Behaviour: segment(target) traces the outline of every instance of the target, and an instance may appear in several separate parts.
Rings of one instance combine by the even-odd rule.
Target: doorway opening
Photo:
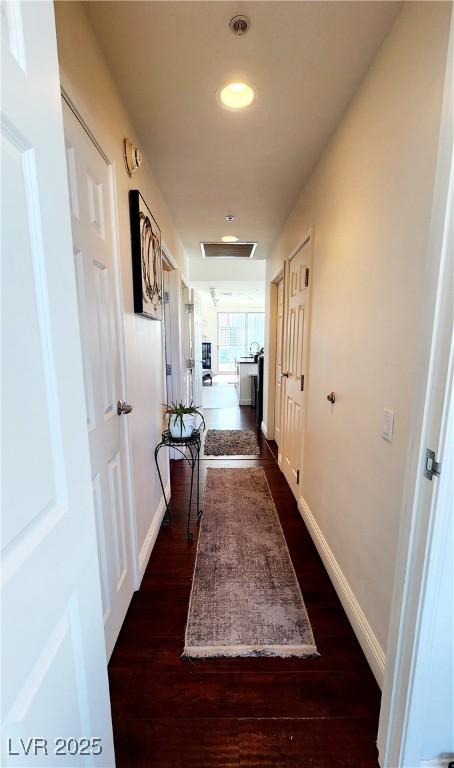
[[[257,396],[259,373],[259,355],[263,357],[265,321],[265,293],[263,280],[245,281],[246,282],[221,280],[207,288],[203,283],[197,286],[200,297],[203,353],[210,361],[210,376],[205,376],[202,395],[204,408],[231,408],[239,406],[248,406],[255,411],[252,415],[253,421],[257,422]]]

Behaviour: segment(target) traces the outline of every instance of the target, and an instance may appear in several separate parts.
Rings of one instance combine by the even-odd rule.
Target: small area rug
[[[260,455],[260,449],[258,444],[256,432],[252,429],[246,430],[228,430],[208,429],[205,437],[204,446],[204,455]]]
[[[309,619],[277,513],[263,468],[208,468],[203,513],[187,620],[183,658],[238,657],[254,656],[303,657],[318,655]]]

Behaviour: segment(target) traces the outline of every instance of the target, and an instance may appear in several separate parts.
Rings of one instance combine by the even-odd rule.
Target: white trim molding
[[[157,510],[153,517],[140,550],[138,561],[139,571],[139,584],[137,588],[139,588],[158,534],[165,512],[166,507],[164,497],[161,497]],[[168,500],[171,494],[170,481],[165,488],[165,495]]]
[[[267,439],[268,439],[267,428],[267,426],[265,422],[263,420],[261,423],[261,431],[265,437]]]
[[[454,760],[454,754],[451,754],[445,755],[441,755],[435,759],[429,760],[423,760],[420,764],[420,768],[448,768],[449,764]]]
[[[171,268],[171,271],[178,269],[178,265],[171,251],[164,240],[162,240],[161,245],[161,249],[163,253],[163,256],[168,263]]]
[[[381,646],[349,584],[305,499],[300,496],[298,504],[300,512],[323,562],[368,662],[380,688],[383,686],[385,663],[385,653]]]

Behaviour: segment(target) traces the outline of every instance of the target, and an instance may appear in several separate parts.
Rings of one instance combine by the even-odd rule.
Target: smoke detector
[[[244,15],[236,15],[230,20],[229,27],[233,34],[234,34],[238,37],[244,36],[248,32],[250,28],[250,21],[248,17]]]

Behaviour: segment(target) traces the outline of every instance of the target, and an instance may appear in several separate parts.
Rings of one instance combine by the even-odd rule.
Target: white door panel
[[[305,417],[304,411],[305,393],[307,386],[307,375],[309,332],[308,324],[309,290],[309,275],[311,256],[311,240],[309,236],[302,246],[289,262],[288,266],[287,297],[284,318],[284,343],[283,358],[285,362],[282,380],[281,394],[283,405],[281,410],[283,417],[281,446],[282,468],[295,497],[298,497],[298,489],[301,479],[302,468],[301,464]]]
[[[282,379],[283,334],[284,312],[284,277],[279,282],[277,288],[277,306],[276,329],[276,353],[275,376],[275,441],[279,447],[281,443],[281,433]]]
[[[193,336],[191,300],[191,291],[182,281],[181,286],[181,342],[182,346],[183,396],[184,402],[188,404],[194,400],[193,373]]]
[[[193,289],[193,328],[194,350],[193,389],[194,402],[196,406],[202,408],[202,388],[203,384],[202,373],[202,312],[200,295],[197,291]]]
[[[1,593],[2,623],[2,766],[34,765],[38,762],[33,745],[27,756],[20,749],[21,737],[26,744],[31,736],[47,739],[47,755],[40,751],[40,766],[83,765],[114,766],[114,760],[96,545],[96,536],[84,411],[83,383],[74,276],[54,19],[52,2],[24,3],[2,3],[2,377],[3,397],[2,464],[2,570]],[[101,738],[102,755],[60,757],[55,754],[55,737]]]
[[[116,302],[117,291],[113,241],[113,226],[114,212],[112,204],[110,168],[68,105],[64,103],[63,112],[71,207],[73,242],[84,369],[85,393],[96,518],[107,657],[110,657],[134,590],[134,580],[132,562],[131,512],[127,492],[127,454],[123,447],[125,440],[123,432],[125,415],[117,415],[117,402],[122,397],[120,354],[117,329],[120,310]]]

